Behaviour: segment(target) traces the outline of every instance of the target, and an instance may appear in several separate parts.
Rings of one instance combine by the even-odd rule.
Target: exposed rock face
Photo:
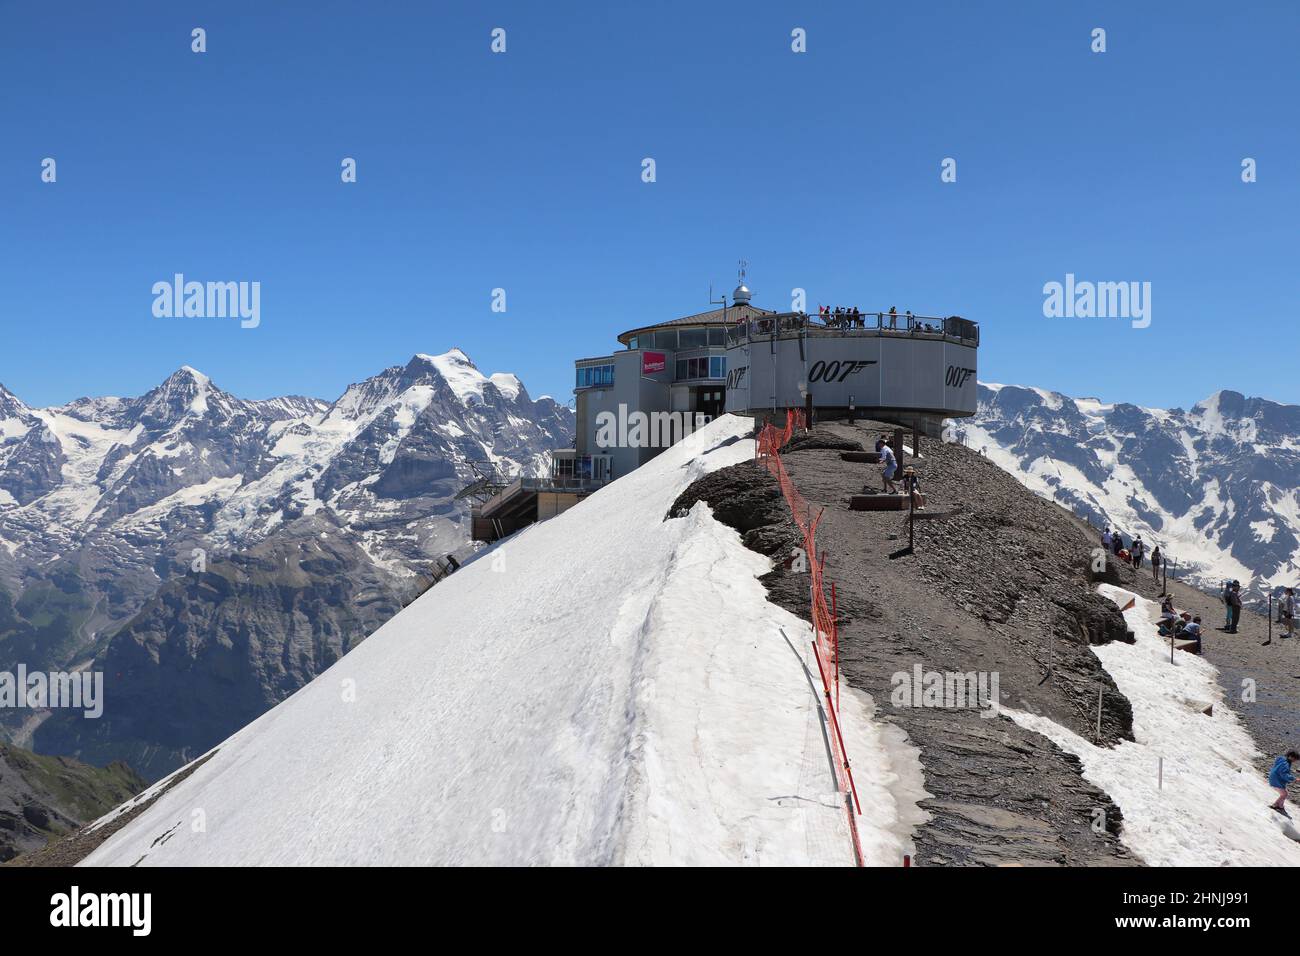
[[[93,761],[121,755],[152,780],[203,753],[314,678],[400,609],[403,597],[392,576],[373,564],[339,527],[320,517],[305,518],[249,550],[215,562],[205,570],[171,580],[115,635],[95,665],[106,672],[104,716],[91,721],[76,713],[57,713],[38,728],[32,742],[44,752],[74,750]]]
[[[187,366],[141,397],[80,399],[60,408],[32,409],[0,387],[0,668],[66,668],[91,661],[105,672],[109,711],[104,720],[76,722],[62,715],[35,728],[11,714],[0,714],[0,729],[46,750],[104,758],[129,756],[152,777],[218,740],[296,689],[394,613],[434,559],[467,543],[468,506],[453,495],[473,478],[472,461],[533,475],[544,468],[549,450],[571,444],[573,412],[547,397],[534,401],[513,374],[483,375],[459,349],[439,356],[420,355],[350,387],[333,404],[300,396],[248,402],[223,391]],[[176,723],[146,716],[175,706]]]
[[[1291,585],[1300,577],[1300,477],[1300,406],[1284,405],[1221,390],[1190,409],[1159,410],[1073,398],[1040,389],[980,384],[977,416],[951,426],[955,435],[977,451],[987,447],[990,459],[1018,476],[1030,489],[1065,505],[1095,525],[1117,527],[1129,538],[1136,534],[1178,561],[1178,574],[1195,585],[1215,589],[1227,578],[1240,579],[1256,599],[1273,587]]]
[[[1090,650],[1090,645],[1132,638],[1118,609],[1091,591],[1091,538],[1084,525],[1060,508],[1028,493],[1016,480],[967,449],[928,441],[915,465],[933,513],[961,506],[960,513],[915,522],[916,551],[908,553],[907,513],[849,511],[848,501],[876,467],[842,461],[837,448],[885,430],[880,424],[819,425],[811,438],[787,449],[783,459],[798,489],[814,509],[823,509],[816,537],[828,580],[836,583],[842,671],[850,684],[873,695],[879,717],[896,722],[922,751],[931,818],[917,833],[919,865],[1128,864],[1136,862],[1117,839],[1123,817],[1105,793],[1083,779],[1078,760],[1042,737],[967,701],[931,707],[895,696],[915,673],[998,675],[999,706],[1036,711],[1106,746],[1132,737],[1132,708]],[[809,579],[788,556],[801,541],[778,485],[765,469],[748,462],[711,474],[692,485],[669,514],[706,499],[719,519],[740,530],[747,545],[781,562],[763,580],[771,600],[804,617],[809,617]],[[1100,736],[1096,728],[1099,690],[1103,701]]]
[[[52,837],[66,833],[102,815],[145,788],[145,782],[127,766],[117,763],[101,769],[68,758],[44,757],[0,742],[0,863],[8,862],[20,854],[40,848]]]

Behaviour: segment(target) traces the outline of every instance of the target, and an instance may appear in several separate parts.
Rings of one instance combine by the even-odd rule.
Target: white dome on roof
[[[736,287],[733,293],[733,305],[749,304],[751,296],[750,290],[742,283]]]

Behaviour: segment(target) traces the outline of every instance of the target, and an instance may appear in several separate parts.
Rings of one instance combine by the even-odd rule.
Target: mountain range
[[[297,395],[256,401],[237,398],[188,365],[139,398],[84,398],[54,408],[32,408],[0,385],[0,670],[100,668],[107,673],[105,714],[98,722],[50,711],[8,713],[0,723],[16,744],[102,763],[123,758],[152,779],[251,720],[308,681],[395,613],[436,558],[467,545],[467,507],[453,497],[482,463],[508,473],[535,474],[544,469],[548,450],[571,443],[573,411],[545,396],[534,401],[511,373],[482,374],[461,350],[443,354],[418,356],[350,386],[333,403]]]
[[[1063,504],[1098,527],[1111,526],[1127,536],[1140,535],[1149,549],[1157,544],[1174,563],[1170,572],[1204,589],[1217,590],[1225,579],[1240,579],[1248,595],[1258,600],[1279,587],[1295,585],[1300,576],[1300,408],[1224,390],[1188,408],[1158,409],[1070,396],[1038,388],[980,383],[977,415],[952,425],[949,434],[982,452],[1039,494]]]

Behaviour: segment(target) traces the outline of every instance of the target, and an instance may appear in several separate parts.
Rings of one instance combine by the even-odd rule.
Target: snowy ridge
[[[1122,741],[1113,748],[1100,748],[1044,716],[1004,709],[1016,722],[1043,735],[1082,760],[1085,777],[1106,791],[1124,813],[1122,840],[1151,866],[1300,865],[1300,845],[1282,831],[1281,819],[1267,807],[1277,796],[1253,764],[1259,753],[1248,731],[1229,707],[1218,684],[1216,668],[1198,656],[1177,651],[1171,664],[1168,642],[1157,634],[1159,606],[1118,586],[1102,585],[1098,590],[1122,608],[1135,603],[1123,614],[1136,639],[1134,646],[1116,642],[1092,648],[1133,707],[1133,741]],[[1163,788],[1157,778],[1163,758]],[[1212,703],[1213,716],[1201,713]]]
[[[527,529],[445,579],[305,688],[221,744],[208,760],[88,857],[86,865],[294,864],[853,864],[848,828],[823,739],[809,625],[767,602],[757,576],[771,567],[699,503],[686,518],[663,520],[675,497],[697,476],[753,456],[749,422],[726,415],[557,518]],[[918,757],[896,728],[875,723],[870,700],[846,687],[842,692],[844,731],[864,803],[863,837],[870,864],[899,865],[924,793]],[[176,825],[198,806],[207,812],[207,832]]]
[[[1041,389],[980,383],[978,414],[951,427],[955,436],[1019,478],[1029,489],[1068,507],[1095,524],[1115,526],[1128,536],[1137,534],[1177,560],[1179,576],[1213,589],[1228,577],[1241,580],[1257,596],[1275,586],[1294,585],[1300,577],[1300,409],[1221,390],[1188,411],[1146,408],[1124,403],[1106,404],[1094,398],[1077,399]]]

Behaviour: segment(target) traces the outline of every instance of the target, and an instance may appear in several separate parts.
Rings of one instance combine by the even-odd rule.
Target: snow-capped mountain
[[[1126,403],[1106,404],[1094,398],[1073,398],[1043,389],[981,383],[977,416],[953,425],[953,434],[1020,478],[1031,489],[1066,506],[1095,524],[1116,527],[1129,537],[1137,533],[1177,562],[1179,575],[1213,590],[1226,578],[1240,579],[1256,596],[1278,586],[1295,585],[1300,575],[1300,408],[1226,391],[1217,392],[1188,410],[1145,408]]]
[[[572,412],[547,397],[534,402],[513,374],[483,375],[462,351],[436,356],[420,355],[351,387],[333,404],[298,396],[248,402],[224,392],[196,370],[185,366],[142,397],[81,399],[59,408],[31,409],[0,387],[0,545],[21,565],[40,567],[106,535],[138,562],[152,567],[162,544],[191,533],[216,549],[248,546],[287,520],[326,508],[374,548],[375,557],[397,569],[430,555],[439,531],[449,546],[461,543],[448,533],[458,516],[426,507],[430,499],[447,499],[470,473],[465,463],[479,459],[531,474],[543,466],[546,451],[571,432]],[[396,517],[410,520],[412,511],[431,511],[430,522],[397,535],[383,533]]]
[[[544,467],[548,450],[570,443],[572,411],[547,397],[533,401],[515,375],[481,373],[461,350],[419,356],[351,386],[333,403],[295,396],[257,401],[236,398],[188,366],[139,398],[84,398],[56,408],[35,409],[0,387],[0,667],[72,667],[95,657],[157,689],[166,683],[166,666],[199,682],[211,714],[242,714],[248,720],[311,678],[393,613],[434,559],[467,543],[467,507],[453,495],[474,476],[469,462],[492,462],[504,471],[534,474]],[[211,666],[248,698],[238,707],[203,682]],[[239,623],[215,607],[231,591],[222,580],[245,588]],[[202,658],[209,641],[236,652],[236,662]],[[308,605],[321,630],[305,638],[298,625]],[[99,738],[95,759],[124,756]],[[42,741],[26,723],[16,734],[18,742]],[[306,639],[307,649],[286,662],[287,648]],[[346,582],[332,589],[321,584],[326,567],[332,580]],[[216,620],[227,620],[230,634],[212,630]],[[250,587],[267,600],[253,602]],[[64,727],[58,747],[70,743]]]

